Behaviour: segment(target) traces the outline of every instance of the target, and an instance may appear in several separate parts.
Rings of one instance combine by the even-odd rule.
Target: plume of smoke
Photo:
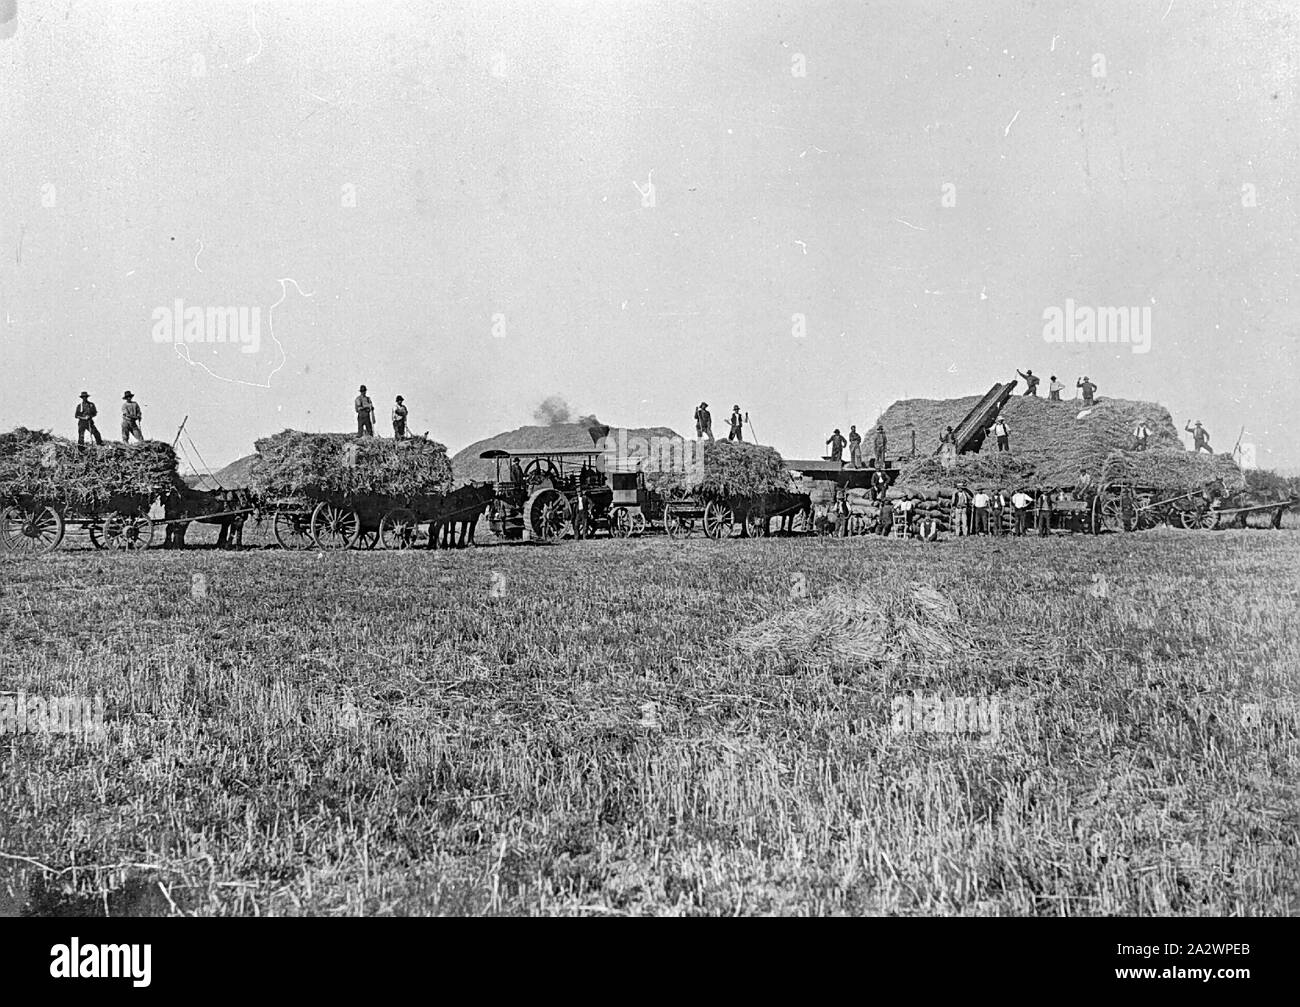
[[[533,417],[537,424],[545,426],[550,426],[569,423],[573,421],[571,409],[565,399],[558,395],[552,395],[545,398],[533,411]]]

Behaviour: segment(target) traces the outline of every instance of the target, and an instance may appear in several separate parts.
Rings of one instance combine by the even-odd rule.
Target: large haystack
[[[400,440],[335,433],[305,433],[288,429],[279,434],[255,442],[259,457],[250,474],[253,490],[269,498],[333,495],[347,496],[374,495],[410,498],[445,492],[452,484],[452,470],[444,445],[424,438],[414,437]]]
[[[791,489],[791,478],[782,457],[774,448],[742,442],[704,440],[696,445],[703,448],[702,473],[698,467],[687,466],[687,472],[647,472],[646,484],[664,494],[685,491],[710,499],[723,499],[759,496]]]
[[[1160,478],[1148,485],[1196,486],[1219,477],[1236,484],[1241,475],[1229,458],[1202,455],[1198,458],[1185,449],[1168,410],[1156,403],[1105,398],[1087,410],[1077,402],[1051,402],[1040,397],[1018,396],[1009,400],[1002,413],[1009,429],[1010,452],[999,455],[993,438],[987,438],[980,453],[959,456],[955,469],[947,470],[931,455],[945,426],[956,426],[980,398],[973,396],[954,400],[907,400],[897,403],[884,413],[883,421],[894,443],[900,443],[910,429],[917,429],[918,459],[903,466],[897,485],[899,489],[924,491],[949,488],[959,480],[983,486],[1044,485],[1067,487],[1078,484],[1080,472],[1087,472],[1095,482],[1101,481],[1106,458],[1116,451],[1128,452],[1134,445],[1134,429],[1144,419],[1150,431],[1147,452],[1131,452],[1147,457],[1143,474]]]
[[[75,442],[41,431],[19,427],[6,434],[0,434],[0,497],[33,497],[50,502],[90,507],[106,504],[112,497],[125,495],[158,496],[170,491],[178,482],[176,455],[169,444],[157,440],[127,445],[112,443],[79,447]]]

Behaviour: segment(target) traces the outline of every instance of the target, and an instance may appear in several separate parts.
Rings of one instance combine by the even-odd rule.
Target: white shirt
[[[974,496],[973,502],[975,507],[980,508],[988,506],[989,500],[988,494],[981,492],[977,492]]]
[[[1012,503],[1017,508],[1027,508],[1032,503],[1032,499],[1026,494],[1022,492],[1018,492],[1012,495]]]

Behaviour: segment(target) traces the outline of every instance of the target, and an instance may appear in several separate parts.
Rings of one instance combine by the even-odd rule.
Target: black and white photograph
[[[1300,915],[1300,7],[1291,0],[312,0],[0,0],[0,916],[80,922],[24,966],[58,981],[150,981],[140,947],[114,955],[109,923],[144,917],[1040,917],[1142,920],[1079,961],[1113,987],[1253,986],[1250,937],[1167,922]]]

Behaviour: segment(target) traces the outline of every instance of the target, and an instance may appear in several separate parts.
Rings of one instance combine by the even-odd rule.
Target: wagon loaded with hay
[[[49,433],[20,427],[0,436],[0,551],[34,554],[57,550],[70,526],[85,530],[95,548],[133,549],[146,547],[154,538],[155,523],[149,515],[155,505],[170,497],[179,483],[176,456],[170,445],[153,440],[129,445],[111,444],[82,446]]]
[[[421,539],[421,526],[445,520],[445,495],[452,485],[452,470],[444,445],[422,437],[392,440],[333,433],[309,433],[289,430],[255,442],[258,457],[251,470],[251,483],[264,513],[270,514],[275,540],[286,549],[411,548]]]
[[[780,454],[773,448],[748,443],[704,441],[702,465],[697,471],[647,472],[647,485],[663,499],[663,525],[670,538],[684,538],[699,530],[710,539],[769,536],[776,520],[780,531],[795,532],[809,529],[811,508],[809,496],[793,491],[790,474]]]

